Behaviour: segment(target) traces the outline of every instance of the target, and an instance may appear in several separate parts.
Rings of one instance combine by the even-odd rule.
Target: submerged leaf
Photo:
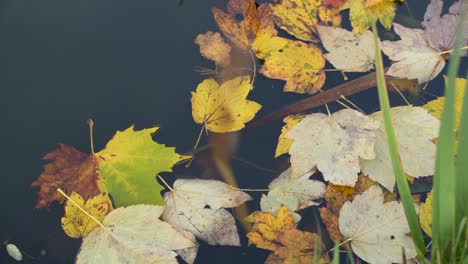
[[[98,158],[100,175],[99,182],[103,189],[111,194],[116,207],[138,204],[164,204],[160,191],[164,189],[156,180],[156,175],[161,172],[171,172],[174,164],[189,157],[177,154],[174,147],[166,147],[165,145],[154,142],[151,135],[155,133],[160,127],[156,127],[135,131],[133,126],[123,131],[118,131],[108,143],[105,148],[96,154]]]
[[[218,65],[222,67],[226,67],[230,65],[231,60],[230,55],[231,48],[229,44],[225,43],[219,32],[213,32],[209,31],[204,34],[198,34],[194,42],[200,46],[200,52],[202,56],[214,62]]]
[[[248,121],[252,120],[257,112],[261,109],[261,105],[253,101],[245,99],[252,87],[249,76],[241,76],[225,82],[220,87],[214,79],[207,79],[198,85],[195,92],[192,92],[192,115],[195,122],[199,124],[205,125],[208,130],[219,133],[230,132],[236,131],[242,129]]]

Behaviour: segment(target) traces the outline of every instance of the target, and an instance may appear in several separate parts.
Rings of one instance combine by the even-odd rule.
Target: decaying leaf
[[[61,219],[62,228],[69,237],[76,238],[84,237],[95,228],[99,225],[98,224],[77,207],[73,202],[67,201],[65,208],[65,215]],[[78,193],[72,193],[70,198],[82,208],[96,219],[101,222],[108,213],[113,210],[112,203],[106,194],[100,194],[85,201]]]
[[[278,142],[275,154],[275,157],[279,157],[280,155],[288,153],[289,150],[293,142],[294,141],[285,137],[285,136],[292,128],[293,127],[301,121],[306,115],[289,115],[282,120],[286,124],[281,128],[281,133],[278,139]]]
[[[427,196],[425,202],[420,204],[419,215],[419,221],[421,225],[421,227],[428,236],[432,237],[432,192],[430,192]]]
[[[239,48],[243,50],[249,49],[257,37],[262,35],[273,36],[277,34],[274,25],[272,14],[267,4],[261,4],[258,9],[254,0],[229,0],[227,7],[227,13],[217,8],[213,8],[212,11],[216,22],[221,31]]]
[[[430,176],[434,174],[435,154],[436,147],[432,140],[438,137],[440,121],[428,114],[426,110],[420,107],[403,106],[401,107],[394,107],[390,109],[398,145],[399,153],[403,168],[406,174],[416,178],[424,176]],[[392,192],[395,184],[395,181],[384,128],[382,127],[376,132],[375,145],[375,151],[376,155],[375,159],[361,159],[361,164],[362,172]],[[380,111],[369,115],[374,119],[383,122],[382,114]]]
[[[280,49],[269,52],[269,56],[264,57],[265,62],[259,72],[269,78],[285,80],[286,82],[285,86],[283,90],[287,92],[305,93],[312,94],[318,91],[323,86],[325,79],[325,75],[323,68],[325,64],[325,60],[320,49],[311,44],[309,44],[299,41],[287,40],[287,44]]]
[[[461,115],[463,107],[463,99],[465,95],[466,84],[466,80],[463,78],[456,78],[455,83],[456,96],[455,99],[455,127],[458,128],[460,124],[461,119]],[[442,111],[444,106],[445,101],[445,97],[440,97],[437,99],[429,102],[422,106],[422,107],[428,111],[428,113],[440,120],[442,115]]]
[[[160,127],[156,127],[135,131],[133,125],[124,131],[118,131],[111,140],[107,143],[106,148],[97,153],[100,174],[99,181],[101,188],[111,194],[116,207],[138,204],[163,204],[164,202],[159,192],[164,189],[156,180],[156,175],[161,172],[171,172],[174,164],[190,157],[177,154],[174,147],[167,147],[163,144],[159,144],[153,141],[152,136]]]
[[[298,177],[292,178],[291,175],[291,169],[289,168],[269,184],[269,190],[268,195],[263,195],[260,202],[261,210],[264,212],[270,212],[275,213],[280,209],[282,205],[286,206],[292,212],[294,212],[320,203],[315,200],[322,198],[325,192],[326,188],[325,184],[319,181],[309,179],[312,173],[310,172]],[[300,221],[300,216],[296,215],[295,219]]]
[[[363,72],[368,71],[374,68],[375,56],[373,36],[371,32],[367,30],[355,36],[353,33],[342,28],[316,25],[316,27],[322,44],[329,53],[324,55],[327,60],[338,70],[350,72]]]
[[[194,42],[194,43],[200,46],[200,52],[202,56],[214,62],[218,65],[222,67],[226,67],[230,65],[231,61],[230,55],[231,47],[224,40],[219,32],[213,32],[209,31],[204,34],[198,34]]]
[[[322,172],[324,179],[335,184],[353,186],[357,180],[360,169],[359,159],[372,159],[375,157],[374,148],[375,132],[381,125],[380,121],[375,120],[354,110],[347,109],[343,109],[329,116],[321,113],[312,114],[306,117],[286,134],[287,138],[294,140],[289,152],[291,156],[291,165],[293,177],[305,174],[315,166]]]
[[[407,259],[413,259],[416,255],[416,250],[413,242],[410,236],[410,232],[402,204],[395,201],[384,203],[384,195],[381,189],[378,185],[374,185],[362,194],[356,196],[352,202],[346,202],[343,206],[340,212],[339,222],[340,230],[344,237],[350,240],[352,249],[360,258],[370,263],[402,263],[402,248],[404,248]]]
[[[74,192],[87,199],[102,192],[98,187],[97,183],[98,179],[96,159],[93,154],[86,154],[81,152],[70,146],[60,144],[59,148],[45,155],[42,160],[52,161],[44,165],[44,170],[37,180],[32,183],[32,186],[40,186],[39,198],[35,208],[47,208],[53,201],[64,202],[64,197],[56,192],[59,187],[69,195]]]
[[[322,4],[322,0],[307,1],[299,0],[283,0],[278,3],[269,5],[273,11],[275,23],[281,28],[297,38],[306,41],[318,41],[315,35],[316,31],[315,27],[318,22],[325,23],[330,23],[334,26],[340,25],[341,21],[341,17],[338,9],[330,8],[330,5]]]
[[[166,208],[162,217],[166,221],[176,227],[177,229],[187,231],[211,245],[228,245],[239,246],[240,242],[234,218],[224,208],[232,208],[238,206],[251,198],[248,194],[234,189],[228,185],[220,181],[195,179],[191,180],[185,179],[180,179],[175,181],[172,191],[164,194],[164,198],[166,202]]]
[[[208,130],[219,133],[230,132],[236,131],[242,129],[245,125],[245,123],[253,119],[255,115],[260,109],[261,105],[253,101],[245,99],[252,87],[249,76],[245,75],[224,82],[220,87],[214,79],[206,79],[198,85],[195,92],[192,92],[192,115],[195,122],[199,124],[205,125]]]
[[[106,216],[102,222],[105,228],[97,227],[84,238],[80,250],[76,259],[76,263],[80,264],[84,263],[88,264],[93,263],[112,263],[119,264],[138,263],[177,264],[176,255],[175,250],[190,249],[198,246],[195,242],[186,237],[175,229],[169,224],[158,219],[165,208],[161,206],[143,205],[133,205],[135,206],[123,207],[114,210]]]
[[[364,31],[370,28],[373,23],[379,21],[385,28],[389,29],[395,16],[396,9],[395,5],[394,0],[382,0],[370,5],[367,5],[366,0],[348,0],[346,4],[341,8],[344,9],[350,8],[350,18],[354,33],[359,33]]]

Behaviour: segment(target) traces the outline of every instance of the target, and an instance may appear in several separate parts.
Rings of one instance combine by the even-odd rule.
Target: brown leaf
[[[343,241],[344,239],[339,229],[339,223],[337,215],[333,214],[328,208],[321,208],[320,210],[320,214],[321,218],[325,224],[330,237],[333,241]]]
[[[194,42],[200,46],[200,52],[203,57],[213,61],[218,65],[222,67],[226,67],[230,65],[231,61],[230,54],[231,48],[224,40],[221,36],[219,32],[213,32],[209,31],[204,34],[198,34]]]
[[[40,186],[39,198],[35,208],[42,208],[49,207],[53,201],[64,202],[64,197],[56,192],[59,187],[70,196],[73,191],[79,194],[86,200],[100,193],[97,183],[97,163],[94,159],[94,155],[83,153],[70,146],[60,144],[59,148],[45,155],[42,160],[52,161],[44,165],[44,170],[37,180],[32,183],[32,186]]]

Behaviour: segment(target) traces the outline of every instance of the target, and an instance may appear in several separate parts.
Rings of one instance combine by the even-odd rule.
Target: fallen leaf
[[[65,215],[61,219],[62,228],[69,237],[76,238],[84,237],[95,228],[99,225],[75,205],[73,202],[67,201],[65,207]],[[100,194],[85,201],[78,193],[71,193],[70,198],[89,214],[99,221],[102,221],[107,214],[113,209],[111,201],[106,194]]]
[[[463,101],[465,94],[466,80],[463,78],[455,78],[455,89],[456,93],[455,102],[455,126],[458,130],[460,124],[463,107]],[[440,97],[437,99],[429,102],[422,106],[422,107],[428,111],[428,113],[440,120],[442,115],[442,111],[444,106],[445,101],[445,97]]]
[[[341,25],[341,17],[338,9],[329,8],[330,5],[323,5],[321,0],[314,1],[292,0],[283,0],[279,3],[269,5],[273,11],[275,23],[281,28],[290,34],[301,40],[315,42],[319,40],[315,37],[316,31],[315,27],[318,22],[325,23],[330,23],[335,26]]]
[[[64,202],[64,197],[56,192],[59,187],[70,196],[72,192],[79,193],[85,200],[102,192],[97,185],[98,178],[97,169],[97,164],[93,154],[86,154],[81,152],[70,146],[60,144],[58,148],[44,156],[43,160],[52,161],[44,165],[44,170],[36,181],[32,182],[32,186],[40,186],[39,199],[35,206],[37,208],[42,208],[49,207],[53,201]]]
[[[9,243],[10,244],[6,244],[6,250],[7,252],[10,256],[11,257],[17,261],[21,261],[23,260],[23,256],[21,252],[17,246],[13,244]]]
[[[325,60],[320,49],[319,49],[313,45],[298,41],[286,40],[288,41],[285,46],[278,50],[271,51],[268,56],[264,58],[265,62],[260,71],[264,76],[275,79],[285,80],[286,82],[285,86],[283,90],[287,92],[305,93],[312,94],[318,91],[323,85],[325,81],[325,75],[323,68],[325,64]]]
[[[292,128],[293,127],[301,121],[306,115],[289,115],[283,119],[283,122],[287,124],[283,126],[281,130],[281,133],[278,139],[278,142],[275,154],[275,158],[280,156],[280,155],[288,153],[289,150],[293,142],[294,141],[285,137],[285,136]]]
[[[324,0],[322,1],[324,6],[331,8],[339,8],[343,6],[346,2],[346,0]]]
[[[242,129],[245,125],[245,123],[253,119],[255,115],[260,109],[261,105],[253,101],[245,100],[252,87],[249,76],[245,75],[224,82],[220,87],[214,79],[206,79],[198,85],[195,92],[192,92],[192,115],[195,122],[199,124],[205,125],[208,130],[218,133],[231,132]]]
[[[327,60],[338,70],[352,72],[365,72],[374,68],[375,56],[373,36],[370,31],[365,31],[356,36],[353,33],[342,28],[316,25],[316,27],[322,44],[329,53],[324,55]]]
[[[315,165],[322,174],[325,180],[335,184],[350,186],[354,186],[358,178],[358,174],[360,171],[359,159],[371,159],[375,158],[374,147],[375,132],[381,126],[380,122],[368,117],[357,111],[348,109],[344,109],[337,112],[332,115],[328,115],[320,113],[312,114],[306,117],[291,130],[285,137],[294,140],[289,152],[291,156],[291,165],[293,177],[304,174],[311,170]]]
[[[342,8],[342,10],[349,8],[351,13],[349,14],[354,34],[355,33],[360,33],[370,28],[372,24],[378,21],[387,29],[390,29],[393,20],[395,16],[396,8],[393,0],[382,0],[372,5],[367,6],[366,0],[348,0],[346,4]]]
[[[102,222],[104,228],[100,227],[96,228],[84,238],[79,252],[76,259],[76,264],[87,263],[113,263],[117,264],[138,263],[177,264],[176,255],[175,250],[187,249],[197,247],[197,244],[180,233],[169,224],[158,219],[165,208],[161,206],[145,205],[133,205],[133,206],[117,208],[107,215]]]
[[[102,189],[111,194],[115,207],[126,206],[136,204],[164,204],[160,191],[164,189],[155,179],[156,175],[161,172],[171,172],[174,164],[178,162],[190,158],[187,156],[182,156],[176,153],[174,147],[167,147],[163,144],[159,144],[153,141],[152,136],[160,127],[156,127],[135,131],[133,126],[123,131],[118,131],[111,140],[107,143],[106,148],[97,153],[99,168],[99,183]]]
[[[328,208],[320,208],[320,216],[322,220],[325,225],[329,235],[332,241],[337,242],[344,241],[344,238],[339,230],[339,221],[337,215],[333,214]]]
[[[420,204],[419,215],[419,221],[421,225],[421,227],[424,231],[429,237],[432,237],[432,192],[430,192],[427,196],[425,202]]]
[[[434,174],[435,154],[436,147],[432,140],[438,137],[440,121],[428,114],[426,110],[420,107],[403,106],[401,107],[394,107],[390,109],[391,114],[397,140],[399,153],[405,173],[410,176],[416,178],[424,176],[430,176]],[[363,173],[379,183],[390,191],[393,191],[395,181],[385,131],[382,126],[376,133],[375,144],[375,151],[376,155],[375,159],[361,159],[361,168]],[[382,114],[380,111],[370,115],[371,118],[383,122]]]
[[[234,218],[224,208],[232,208],[238,206],[251,198],[248,194],[234,189],[228,185],[220,181],[195,179],[191,180],[185,179],[180,179],[175,181],[172,191],[164,194],[164,198],[166,202],[166,208],[163,214],[162,219],[170,223],[178,229],[187,231],[211,245],[228,245],[239,246],[240,242]]]
[[[231,47],[224,40],[221,36],[219,32],[213,32],[209,31],[204,34],[198,34],[194,42],[194,43],[200,46],[200,52],[202,56],[214,62],[218,65],[222,67],[226,67],[230,65],[231,61],[230,55]]]
[[[350,240],[352,249],[357,256],[369,263],[402,263],[402,248],[404,248],[407,259],[411,259],[416,257],[416,250],[410,234],[410,230],[405,215],[403,207],[401,204],[395,201],[384,203],[384,195],[381,189],[377,184],[361,194],[356,196],[352,202],[346,202],[343,206],[340,212],[339,222],[340,230],[344,237]]]
[[[269,190],[268,195],[263,195],[260,202],[261,210],[265,212],[270,212],[275,213],[280,209],[282,205],[286,206],[292,212],[304,209],[319,204],[316,200],[322,198],[325,192],[326,188],[325,184],[319,181],[309,179],[312,173],[310,172],[298,177],[292,178],[291,175],[291,169],[289,168],[280,174],[280,176],[273,180],[269,185]],[[298,221],[300,218],[295,217]]]
[[[263,35],[273,36],[277,34],[274,25],[272,14],[267,4],[261,4],[258,9],[254,0],[229,0],[227,7],[227,13],[217,8],[213,8],[212,11],[216,22],[221,31],[239,48],[243,50],[249,50],[256,37]]]

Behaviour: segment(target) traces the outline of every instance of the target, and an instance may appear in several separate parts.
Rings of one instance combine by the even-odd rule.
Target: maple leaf
[[[429,176],[434,174],[435,155],[436,147],[432,140],[438,137],[440,121],[428,114],[426,110],[420,107],[403,106],[401,107],[394,107],[390,109],[391,114],[397,140],[399,152],[404,171],[408,175],[416,178],[424,176]],[[396,181],[395,180],[386,137],[385,131],[382,126],[376,133],[375,144],[375,151],[376,155],[375,159],[361,159],[361,166],[362,172],[392,192]],[[371,118],[383,122],[382,112],[380,111],[370,115]]]
[[[359,33],[364,31],[370,28],[373,23],[380,21],[385,28],[389,29],[395,16],[396,8],[393,0],[383,0],[379,1],[374,4],[367,6],[366,0],[349,0],[342,8],[342,10],[350,8],[350,18],[354,33]]]
[[[99,168],[99,186],[111,194],[116,207],[125,206],[136,204],[163,204],[164,202],[160,192],[163,188],[155,179],[156,175],[161,172],[171,172],[174,164],[178,162],[190,158],[187,156],[182,156],[176,153],[174,147],[166,147],[165,145],[154,142],[151,135],[155,133],[160,127],[156,127],[135,131],[133,125],[124,131],[118,131],[114,136],[107,144],[106,148],[95,154],[98,158]]]
[[[420,204],[419,213],[419,220],[421,227],[424,231],[425,233],[431,237],[432,237],[432,192],[430,192],[427,196],[425,202]]]
[[[261,4],[258,9],[254,0],[229,0],[227,7],[227,13],[217,8],[213,8],[212,11],[216,22],[221,31],[239,48],[243,50],[249,50],[256,37],[263,35],[273,36],[277,34],[274,25],[272,14],[267,4]]]
[[[283,205],[293,212],[315,205],[320,203],[314,200],[322,198],[325,192],[326,187],[325,184],[319,181],[309,179],[312,173],[312,172],[306,174],[295,178],[291,178],[291,170],[289,167],[287,170],[280,174],[280,176],[273,180],[269,185],[269,190],[268,195],[263,195],[260,202],[261,210],[264,212],[269,212],[276,213],[281,207]],[[295,214],[295,219],[299,222],[300,216]]]
[[[117,264],[132,263],[178,264],[176,250],[187,250],[197,248],[196,242],[182,234],[175,229],[169,224],[158,219],[163,211],[165,207],[150,205],[135,205],[127,207],[122,207],[114,210],[107,215],[102,222],[103,227],[97,227],[84,238],[79,252],[76,259],[76,264],[89,263],[113,263]]]
[[[198,85],[195,92],[192,92],[192,115],[195,122],[199,124],[205,125],[208,130],[219,133],[238,131],[244,127],[246,122],[250,121],[260,109],[261,105],[253,101],[245,100],[252,87],[250,80],[250,76],[245,76],[240,76],[225,82],[219,86],[217,82],[213,79],[206,79]]]
[[[226,67],[230,65],[231,61],[230,55],[231,47],[226,43],[224,41],[219,32],[213,32],[209,31],[204,34],[198,34],[194,42],[200,46],[200,52],[202,56],[214,62],[218,65],[222,67]]]
[[[289,150],[293,142],[294,141],[285,137],[285,136],[292,128],[293,127],[301,121],[306,115],[289,115],[283,119],[283,122],[287,124],[283,126],[281,130],[281,133],[278,139],[278,142],[275,153],[275,158],[278,157],[283,154],[288,153]]]
[[[353,33],[342,28],[337,28],[326,26],[316,26],[322,44],[329,53],[323,55],[337,70],[352,72],[364,72],[374,68],[375,57],[373,36],[370,31],[365,31],[356,36]]]
[[[323,85],[325,81],[325,75],[323,68],[325,64],[325,60],[320,49],[311,44],[308,44],[301,41],[294,41],[285,39],[287,44],[277,50],[273,50],[264,58],[265,62],[260,71],[264,76],[275,79],[285,80],[286,82],[285,86],[283,90],[286,92],[307,93],[312,94],[318,91]]]
[[[381,126],[381,122],[368,117],[357,111],[348,109],[343,109],[329,116],[321,113],[312,114],[306,117],[289,132],[285,137],[295,140],[289,151],[291,158],[291,166],[293,175],[298,176],[306,173],[316,166],[318,170],[322,172],[324,179],[335,184],[354,186],[360,170],[359,162],[359,158],[368,159],[372,159],[375,157],[374,146],[375,131]]]
[[[306,41],[312,41],[314,42],[318,41],[315,35],[316,31],[315,26],[319,21],[323,23],[330,23],[334,26],[340,25],[341,21],[341,17],[338,9],[330,8],[326,5],[322,5],[322,0],[307,1],[301,0],[283,0],[279,3],[275,4],[270,4],[271,8],[273,11],[275,23],[281,28],[297,38]]]
[[[416,250],[410,234],[410,230],[405,215],[402,204],[395,201],[384,203],[384,195],[379,185],[375,185],[354,198],[352,202],[346,202],[340,210],[339,225],[341,232],[345,238],[350,240],[352,249],[360,258],[370,263],[402,263],[402,248],[404,248],[406,257],[409,259],[416,257]]]
[[[39,199],[35,206],[37,208],[42,208],[49,207],[53,201],[64,202],[64,198],[57,191],[58,187],[62,189],[69,195],[74,192],[87,199],[102,192],[98,186],[97,164],[93,154],[86,154],[81,152],[70,146],[60,144],[59,148],[45,155],[42,159],[52,161],[44,165],[44,170],[36,181],[32,182],[32,186],[40,186]]]
[[[84,237],[95,228],[99,225],[82,211],[78,207],[79,206],[91,215],[98,221],[102,221],[107,214],[113,209],[112,204],[108,196],[104,194],[100,194],[85,201],[78,193],[73,193],[69,196],[75,203],[68,201],[65,206],[65,215],[61,219],[62,228],[69,237],[76,238]],[[78,204],[78,206],[74,204]]]
[[[164,198],[166,202],[166,207],[162,216],[163,219],[177,228],[177,229],[187,231],[211,245],[228,245],[239,246],[240,242],[234,218],[224,208],[232,208],[238,206],[251,198],[248,194],[234,189],[228,185],[220,181],[195,179],[191,180],[185,179],[180,179],[175,181],[172,191],[164,194]]]

